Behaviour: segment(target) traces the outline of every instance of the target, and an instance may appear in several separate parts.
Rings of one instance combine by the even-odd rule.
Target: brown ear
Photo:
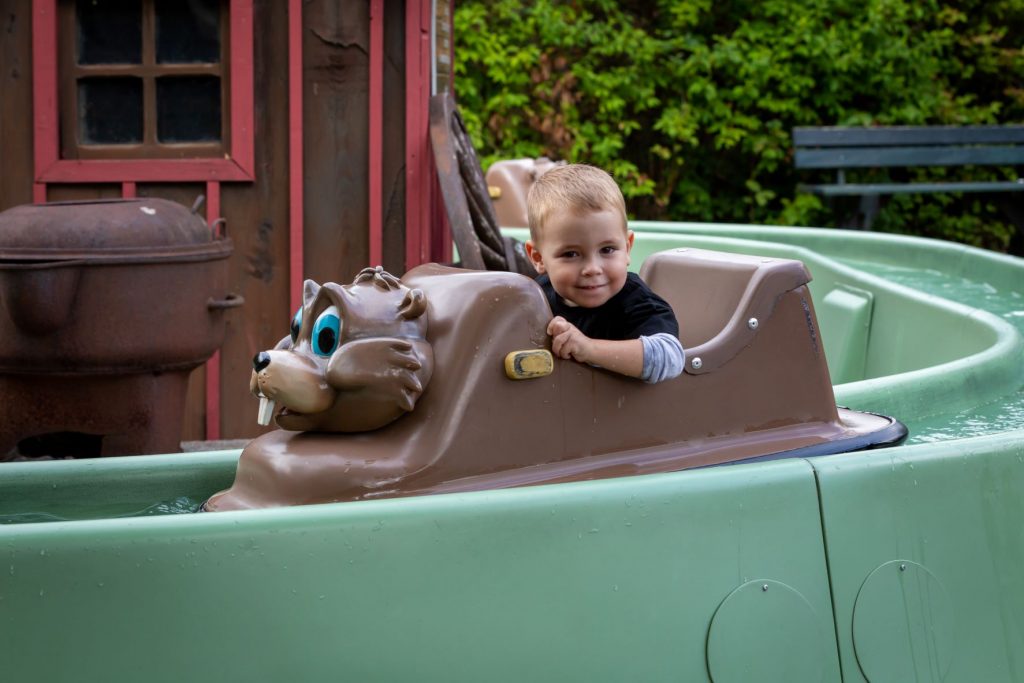
[[[303,297],[303,307],[308,307],[315,298],[321,288],[319,284],[310,279],[304,280]]]
[[[410,289],[407,293],[402,303],[399,308],[399,314],[406,319],[412,319],[420,316],[426,311],[426,299],[424,293],[419,289]]]

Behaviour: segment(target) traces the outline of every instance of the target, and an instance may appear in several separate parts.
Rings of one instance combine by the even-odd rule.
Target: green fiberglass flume
[[[8,465],[0,471],[0,513],[32,511],[75,520],[0,526],[0,613],[11,680],[176,680],[218,670],[244,680],[347,678],[353,680],[882,680],[1011,681],[1023,668],[1017,615],[1024,613],[1018,566],[1024,554],[1024,422],[1021,411],[1024,262],[959,246],[916,239],[834,231],[660,224],[639,225],[634,257],[679,248],[736,252],[764,258],[801,260],[815,277],[810,287],[838,402],[856,410],[900,416],[916,443],[895,448],[537,486],[211,514],[119,517],[184,495],[198,502],[233,484],[238,452]]]

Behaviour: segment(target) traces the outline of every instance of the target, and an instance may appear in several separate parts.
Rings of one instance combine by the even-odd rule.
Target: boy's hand
[[[632,377],[640,377],[643,372],[643,345],[640,339],[616,340],[595,339],[588,337],[561,316],[552,318],[547,328],[547,332],[552,338],[552,354],[562,359],[569,359],[603,368],[607,370]]]
[[[547,328],[547,332],[552,338],[552,352],[555,356],[565,359],[571,359],[581,362],[588,362],[590,357],[591,339],[585,335],[576,327],[560,316],[556,316],[550,322]]]

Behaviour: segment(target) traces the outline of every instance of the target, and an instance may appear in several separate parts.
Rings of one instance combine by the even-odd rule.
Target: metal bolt
[[[905,563],[901,563],[899,567],[900,572],[901,571],[905,571],[906,568],[906,564]]]
[[[702,361],[700,357],[696,357],[691,360],[691,365],[693,369],[700,369],[702,366]]]
[[[759,322],[757,318],[752,317],[748,320],[747,325],[751,330],[755,330],[758,328]]]
[[[765,592],[767,591],[769,587],[768,584],[763,584],[762,587],[762,591]]]

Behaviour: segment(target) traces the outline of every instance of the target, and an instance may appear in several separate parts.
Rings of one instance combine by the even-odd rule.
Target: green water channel
[[[810,233],[819,241],[808,244],[807,234],[795,229],[759,230],[748,235],[749,229],[697,225],[690,234],[671,223],[673,236],[664,235],[660,227],[638,226],[635,267],[649,252],[681,245],[679,239],[688,240],[698,247],[742,251],[768,250],[772,255],[805,259],[816,279],[812,286],[825,287],[814,294],[819,306],[824,293],[843,278],[832,273],[838,263],[843,268],[968,307],[959,314],[968,316],[971,310],[981,310],[998,317],[1024,335],[1024,277],[1001,275],[986,283],[975,277],[985,269],[954,267],[942,271],[929,259],[902,259],[898,251],[880,252],[863,248],[865,235],[822,231]],[[842,404],[854,397],[851,407],[891,414],[906,423],[911,433],[905,445],[937,443],[1024,429],[1024,387],[1012,384],[1005,392],[980,392],[986,400],[961,402],[960,409],[942,410],[949,403],[938,399],[920,411],[920,404],[908,404],[911,410],[900,409],[900,402],[886,401],[888,373],[912,369],[905,358],[867,376],[884,384],[859,391],[848,391],[859,382],[840,386],[836,393]],[[81,498],[67,491],[53,491],[44,511],[19,508],[0,509],[0,525],[87,519],[118,519],[193,513],[209,495],[230,484],[238,451],[221,453],[215,461],[200,455],[192,465],[194,473],[204,472],[170,487],[162,486],[149,491],[131,489],[113,499],[81,505]],[[104,462],[38,463],[34,466],[61,472],[61,482],[89,481],[98,474],[104,478]],[[189,467],[190,455],[140,457],[138,474]],[[886,356],[895,354],[897,345],[890,339],[882,341]],[[934,346],[957,347],[957,342],[936,338]],[[907,394],[905,384],[891,394]],[[846,248],[844,237],[853,240],[852,248]],[[25,467],[12,464],[10,474]],[[26,481],[37,478],[26,471]],[[911,344],[922,344],[920,337]]]
[[[634,266],[650,251],[690,246],[804,259],[811,269],[816,311],[839,320],[824,300],[835,288],[854,287],[874,293],[867,353],[858,372],[839,355],[837,397],[845,405],[899,416],[914,429],[914,446],[523,488],[213,514],[162,514],[194,505],[232,482],[239,451],[10,464],[0,468],[0,511],[56,522],[0,525],[0,631],[4,644],[3,681],[180,681],[213,674],[233,680],[602,681],[1024,681],[1024,586],[1019,579],[1024,557],[1024,420],[1020,406],[1024,374],[1024,261],[943,243],[841,231],[698,224],[647,224],[638,235]]]
[[[853,258],[836,258],[839,262],[894,283],[969,306],[980,308],[1000,317],[1024,334],[1024,291],[1009,289],[928,268],[915,268]],[[1015,393],[1007,395],[995,401],[950,414],[915,420],[909,424],[911,432],[906,444],[937,442],[997,433],[1024,428],[1024,386]],[[1020,284],[1024,290],[1024,279]]]

